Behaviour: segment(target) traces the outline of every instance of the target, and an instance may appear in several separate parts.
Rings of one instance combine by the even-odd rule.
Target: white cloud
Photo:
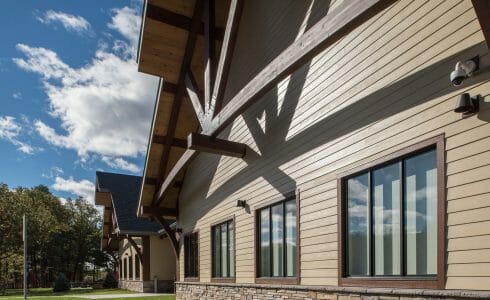
[[[16,122],[14,117],[8,116],[0,117],[0,139],[6,140],[13,144],[13,145],[17,146],[17,150],[22,152],[26,154],[33,154],[37,150],[41,150],[36,148],[35,148],[28,144],[19,140],[18,137],[22,131],[22,127]]]
[[[111,21],[108,25],[108,27],[119,32],[120,34],[128,40],[134,48],[138,43],[140,28],[140,24],[141,18],[137,11],[134,8],[124,7],[123,8],[113,9],[112,11],[114,14]]]
[[[54,51],[44,48],[18,44],[17,49],[24,54],[26,58],[13,58],[14,63],[20,68],[40,75],[50,106],[50,115],[60,120],[60,129],[56,129],[39,120],[34,121],[34,126],[39,135],[52,144],[58,147],[75,150],[82,160],[91,155],[96,155],[111,167],[136,172],[139,168],[123,159],[129,157],[136,157],[145,154],[158,78],[137,72],[135,53],[139,32],[140,15],[134,9],[126,7],[112,10],[114,14],[108,27],[119,32],[127,41],[113,41],[113,47],[100,47],[90,62],[80,67],[69,66]]]
[[[22,99],[22,93],[20,92],[16,92],[12,94],[12,97],[15,99]]]
[[[113,168],[128,171],[134,173],[136,173],[141,172],[141,168],[136,165],[125,160],[123,158],[117,157],[116,158],[104,156],[102,159],[107,165]]]
[[[40,175],[44,178],[46,178],[51,179],[63,174],[65,174],[64,173],[63,169],[59,167],[54,166],[52,167],[51,167],[47,173],[43,173]]]
[[[72,176],[67,179],[58,176],[55,178],[55,182],[52,186],[53,189],[57,191],[67,192],[72,194],[78,196],[82,197],[87,200],[91,203],[94,203],[94,199],[95,187],[94,183],[90,181],[85,179],[84,180],[76,181]]]
[[[36,18],[42,23],[45,24],[53,24],[58,23],[62,25],[66,30],[80,34],[86,34],[91,32],[91,26],[89,22],[85,18],[62,12],[49,10],[44,13],[44,15]]]

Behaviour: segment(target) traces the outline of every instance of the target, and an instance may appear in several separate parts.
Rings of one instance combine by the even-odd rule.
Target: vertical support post
[[[24,277],[24,282],[23,286],[24,298],[26,300],[27,298],[27,268],[28,270],[27,261],[27,223],[26,216],[24,213],[23,218],[23,232],[24,252],[23,262],[24,272],[23,273]]]
[[[151,257],[150,250],[150,238],[149,236],[146,236],[142,237],[142,245],[143,253],[141,262],[143,266],[143,270],[142,275],[143,281],[147,281],[151,280],[150,275],[150,264],[151,266],[150,259],[150,255]]]

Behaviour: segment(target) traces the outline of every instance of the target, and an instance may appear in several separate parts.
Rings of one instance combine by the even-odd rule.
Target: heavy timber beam
[[[204,95],[205,111],[208,112],[210,108],[211,101],[212,91],[214,84],[215,52],[215,0],[206,0],[205,3],[203,16],[204,28]]]
[[[186,148],[187,146],[187,141],[184,139],[182,139],[176,138],[174,136],[171,147]],[[152,143],[159,144],[165,144],[166,142],[167,136],[154,134],[153,136]]]
[[[177,85],[173,83],[169,82],[163,82],[162,89],[163,93],[164,92],[175,94],[177,90]]]
[[[488,49],[490,50],[490,1],[486,0],[472,0],[472,3],[480,24],[484,37],[485,37]]]
[[[179,75],[177,90],[172,105],[170,117],[168,122],[167,135],[165,142],[165,147],[160,161],[159,170],[159,186],[162,186],[164,179],[170,154],[170,148],[173,143],[177,122],[185,90],[185,77],[189,68],[195,48],[197,37],[197,32],[201,23],[201,19],[203,8],[203,4],[202,0],[196,0],[195,4],[194,13],[191,24],[191,28],[187,38],[186,45]],[[158,199],[154,196],[153,203],[159,203]]]
[[[200,93],[198,89],[196,81],[193,75],[191,70],[188,70],[188,71],[185,78],[185,82],[187,93],[192,104],[197,117],[202,126],[204,116],[203,105],[204,104],[203,97]]]
[[[152,185],[157,185],[158,181],[158,179],[153,177],[145,177],[145,184]],[[174,181],[173,186],[173,187],[178,188],[180,188],[182,185],[182,181]]]
[[[214,117],[221,109],[224,94],[226,87],[227,79],[230,67],[236,40],[237,33],[243,5],[243,0],[232,0],[230,5],[224,37],[223,43],[221,49],[219,60],[216,72],[216,77],[214,82],[213,93],[212,93],[210,109],[213,113],[210,117]]]
[[[192,25],[192,19],[190,18],[152,4],[148,3],[146,10],[146,16],[151,19],[185,30],[190,31]],[[216,34],[216,40],[222,41],[224,33],[223,29],[219,28],[215,28]],[[202,36],[204,32],[204,27],[201,22],[198,32]]]
[[[218,113],[209,126],[203,133],[207,135],[216,136],[239,115],[256,102],[269,90],[308,61],[373,16],[392,4],[397,0],[352,0],[343,2],[336,9],[323,18],[286,49],[255,77]],[[187,149],[166,177],[155,196],[154,203],[160,203],[165,195],[167,190],[183,169],[187,167],[197,154],[195,150]]]
[[[395,2],[395,0],[351,0],[349,1],[344,1],[333,11],[324,17],[292,44],[270,63],[239,92],[230,101],[218,114],[214,119],[210,129],[203,133],[215,136],[220,132],[249,107],[255,103],[273,87],[312,58],[373,16]]]
[[[221,139],[215,138],[209,136],[196,133],[191,133],[188,137],[188,149],[195,150],[200,152],[204,152],[211,153],[228,156],[243,158],[245,155],[246,149],[246,145],[241,143],[234,142]]]
[[[159,216],[170,219],[175,219],[177,216],[177,209],[171,208],[162,208],[154,206],[143,206],[142,209],[142,215],[145,216],[149,217],[154,216]]]

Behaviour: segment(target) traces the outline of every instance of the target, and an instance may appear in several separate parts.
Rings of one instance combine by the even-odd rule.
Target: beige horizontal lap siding
[[[490,66],[490,57],[470,0],[426,1],[398,1],[334,44],[266,94],[263,99],[238,118],[221,137],[248,144],[253,151],[243,159],[200,154],[187,171],[181,196],[179,222],[186,232],[198,229],[200,236],[200,281],[210,282],[211,255],[210,224],[236,216],[236,282],[254,283],[255,254],[254,249],[254,209],[275,199],[281,200],[281,194],[300,189],[301,283],[307,285],[337,285],[337,176],[342,173],[425,139],[444,133],[446,138],[448,253],[448,273],[447,288],[490,289],[483,279],[490,280],[483,269],[475,273],[479,263],[487,263],[490,255],[490,203],[487,199],[490,195],[490,103],[487,99],[478,116],[464,118],[453,112],[457,96],[464,93],[488,95],[490,90],[489,73],[481,73],[457,89],[449,83],[449,74],[457,61],[480,55],[483,66]],[[274,46],[283,47],[283,43],[275,42],[272,30],[279,31],[277,36],[284,37],[279,19],[298,18],[301,14],[279,5],[276,10],[283,15],[270,18],[271,26],[264,26],[264,34],[239,35],[229,81],[228,94],[232,93],[261,68],[253,64],[246,45],[252,45],[254,55],[270,58],[280,52]],[[255,15],[248,13],[245,5],[242,23],[252,26]],[[250,211],[235,206],[238,199],[247,201]],[[262,9],[275,9],[264,2],[253,2],[255,6],[268,5]],[[304,26],[304,22],[295,21],[298,26]],[[266,21],[258,20],[259,27]]]

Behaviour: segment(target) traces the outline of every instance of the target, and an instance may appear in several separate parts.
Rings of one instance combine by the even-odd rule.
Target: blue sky
[[[0,29],[2,40],[0,47],[0,141],[0,182],[6,183],[12,188],[19,186],[31,187],[40,184],[48,185],[54,194],[64,198],[82,196],[92,200],[94,191],[93,184],[96,170],[140,175],[142,171],[158,78],[137,72],[136,54],[141,16],[141,1],[53,1],[22,1],[10,0],[4,2],[0,15]]]

